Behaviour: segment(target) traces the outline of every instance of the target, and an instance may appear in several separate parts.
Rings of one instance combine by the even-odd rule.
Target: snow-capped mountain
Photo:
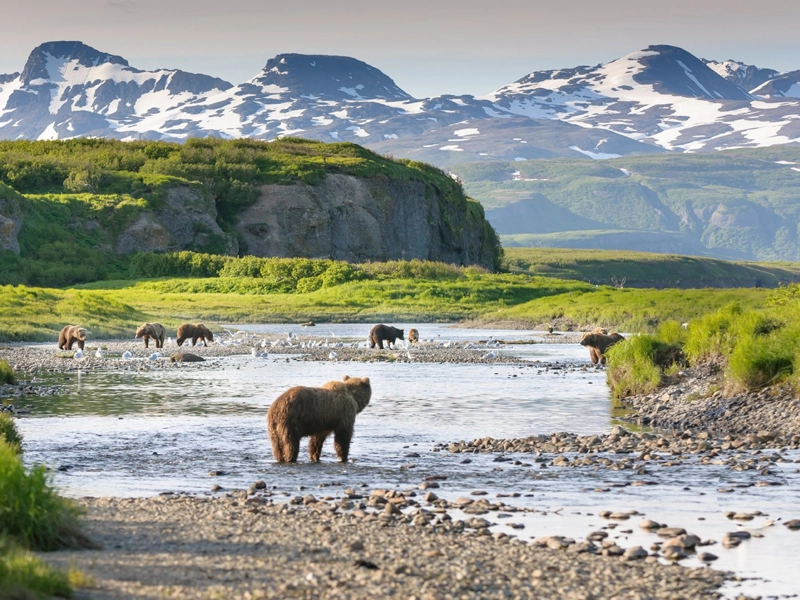
[[[777,75],[753,90],[753,93],[760,96],[774,98],[796,98],[800,99],[800,70]]]
[[[702,59],[706,65],[726,80],[736,85],[742,89],[753,92],[755,89],[779,74],[779,72],[772,69],[758,67],[753,65],[749,65],[736,60],[717,61]]]
[[[290,54],[277,55],[252,79],[236,86],[215,78],[175,70],[143,71],[131,67],[123,58],[95,50],[78,42],[55,42],[36,47],[21,74],[0,76],[0,138],[48,139],[87,136],[180,141],[195,136],[251,137],[265,140],[291,134],[328,141],[353,141],[380,151],[443,165],[479,160],[521,160],[551,156],[587,156],[598,158],[666,151],[697,151],[800,142],[800,78],[797,73],[782,74],[732,61],[704,61],[677,47],[657,44],[602,65],[536,72],[483,97],[446,95],[415,100],[380,70],[351,57]]]
[[[0,137],[8,139],[54,139],[81,136],[109,136],[119,128],[148,116],[179,107],[230,88],[231,84],[217,78],[175,70],[144,71],[130,67],[122,57],[100,52],[80,42],[47,42],[34,49],[21,73],[0,77]]]

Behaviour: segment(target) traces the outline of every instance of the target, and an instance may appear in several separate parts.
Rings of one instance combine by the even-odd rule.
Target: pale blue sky
[[[532,71],[605,62],[651,44],[676,44],[702,58],[734,59],[784,71],[800,69],[800,10],[795,0],[605,0],[537,1],[411,0],[387,2],[372,0],[287,0],[283,2],[247,0],[34,0],[3,7],[0,25],[0,74],[21,70],[30,51],[41,42],[77,39],[103,51],[124,56],[132,66],[144,69],[163,67],[208,73],[238,84],[255,75],[272,55],[287,52],[348,55],[366,61],[391,76],[400,87],[418,97],[450,93],[483,95]]]

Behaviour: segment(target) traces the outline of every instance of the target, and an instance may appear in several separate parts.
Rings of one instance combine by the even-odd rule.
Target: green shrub
[[[785,336],[777,335],[751,335],[743,335],[738,341],[729,358],[726,371],[730,383],[736,389],[752,390],[777,383],[792,375],[797,354],[796,343]]]
[[[129,268],[131,278],[180,277],[217,277],[226,264],[234,260],[233,257],[221,255],[199,253],[187,251],[170,253],[159,253],[151,252],[137,253],[131,260]]]
[[[665,353],[666,344],[649,335],[638,335],[614,345],[605,353],[608,366],[607,378],[614,397],[621,398],[636,394],[646,394],[656,390],[661,383],[663,372],[656,362],[661,354]]]
[[[46,472],[44,466],[37,466],[27,472],[16,450],[6,442],[0,442],[0,536],[7,536],[28,548],[39,550],[53,550],[65,547],[86,546],[88,542],[78,529],[79,510],[72,502],[59,496],[48,484]]]
[[[30,553],[19,548],[6,538],[0,536],[0,598],[25,600],[42,597],[46,598],[51,597],[72,598],[72,592],[69,582],[69,576],[63,573],[52,569],[45,563]]]
[[[10,365],[4,360],[0,360],[0,384],[15,384],[16,380],[14,372]]]
[[[0,412],[0,444],[5,443],[12,447],[17,453],[21,453],[22,436],[18,431],[12,416],[4,412]]]
[[[690,323],[685,345],[685,352],[691,364],[697,364],[706,360],[716,360],[729,355],[734,348],[743,311],[740,305],[732,304]]]

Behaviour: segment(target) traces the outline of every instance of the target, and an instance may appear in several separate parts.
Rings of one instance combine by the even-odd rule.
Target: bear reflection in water
[[[309,456],[314,463],[319,461],[324,442],[330,434],[334,433],[334,448],[340,462],[347,462],[354,429],[355,418],[369,403],[371,396],[371,386],[369,378],[350,377],[345,375],[342,381],[330,381],[319,387],[296,386],[281,394],[270,406],[267,416],[267,427],[275,459],[279,462],[297,462],[301,438],[309,436]]]

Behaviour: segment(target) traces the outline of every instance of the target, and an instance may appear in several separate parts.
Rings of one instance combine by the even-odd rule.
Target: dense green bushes
[[[10,365],[4,360],[0,360],[0,384],[15,384],[15,377],[14,372]]]
[[[710,362],[718,364],[722,368],[724,383],[729,392],[753,390],[789,380],[800,382],[800,305],[796,302],[775,305],[771,308],[745,310],[735,303],[693,321],[682,332],[674,323],[652,335],[642,335],[612,348],[608,355],[609,365],[609,382],[618,397],[652,391],[667,370],[685,357],[689,364],[696,365]]]

